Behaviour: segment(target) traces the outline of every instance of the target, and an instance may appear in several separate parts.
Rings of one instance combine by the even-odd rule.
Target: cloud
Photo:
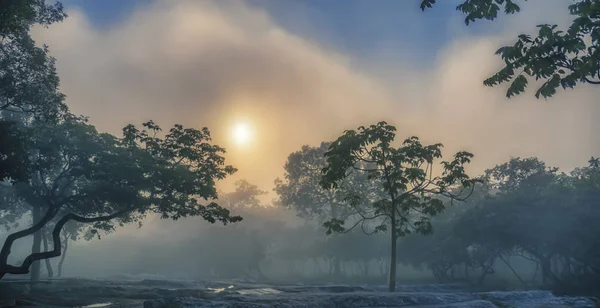
[[[345,128],[354,126],[366,115],[373,114],[371,121],[385,113],[385,106],[392,102],[383,88],[349,67],[347,58],[331,50],[325,50],[310,40],[293,35],[275,25],[265,13],[239,4],[203,1],[161,1],[155,4],[140,8],[128,19],[121,24],[107,30],[94,29],[81,12],[73,10],[68,20],[38,34],[40,40],[48,43],[57,59],[63,89],[74,112],[86,114],[101,129],[117,133],[122,126],[130,122],[140,122],[152,118],[166,126],[175,123],[210,127],[220,143],[231,146],[225,138],[230,125],[238,117],[248,117],[259,129],[259,147],[250,152],[237,153],[235,148],[230,149],[232,161],[240,168],[240,175],[268,186],[279,173],[287,155],[306,143],[316,143],[333,137]]]
[[[57,59],[63,90],[68,96],[68,103],[75,112],[88,115],[100,129],[118,133],[122,125],[153,119],[164,126],[179,123],[195,127],[208,126],[213,131],[216,141],[229,149],[229,161],[241,169],[234,179],[245,178],[269,190],[274,178],[280,175],[287,155],[305,145],[336,138],[343,130],[385,119],[397,125],[401,136],[418,135],[431,142],[444,142],[448,152],[464,148],[475,153],[474,173],[514,156],[538,156],[552,164],[567,168],[584,164],[587,158],[600,150],[592,133],[598,128],[593,117],[598,114],[593,89],[585,88],[564,92],[548,102],[535,100],[531,92],[512,100],[504,100],[504,88],[491,89],[482,87],[482,80],[499,68],[499,59],[492,54],[501,45],[512,41],[513,37],[543,20],[534,18],[539,1],[524,7],[522,14],[498,20],[493,35],[469,35],[465,28],[450,26],[444,31],[452,31],[457,38],[438,53],[436,61],[429,63],[416,63],[406,60],[405,54],[395,63],[389,51],[376,51],[386,55],[384,64],[375,57],[354,59],[299,33],[294,34],[278,25],[265,11],[239,2],[219,1],[162,1],[138,7],[132,15],[121,23],[102,30],[92,27],[82,12],[72,9],[66,22],[38,32],[37,37],[51,46],[51,52]],[[250,150],[235,149],[227,137],[232,123],[239,118],[253,120],[258,131],[257,146]],[[565,21],[565,2],[553,1],[549,15]],[[472,27],[486,27],[486,22],[479,22]],[[418,42],[405,42],[413,50]]]

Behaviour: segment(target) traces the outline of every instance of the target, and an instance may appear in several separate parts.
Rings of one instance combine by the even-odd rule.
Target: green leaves
[[[436,0],[422,0],[420,6],[421,10],[425,11],[424,10],[426,9],[434,7],[433,6],[436,2]]]
[[[28,155],[28,133],[24,128],[19,127],[19,123],[12,121],[0,121],[0,181],[9,180],[13,182],[25,180],[29,177],[31,169],[30,162]]]
[[[527,86],[528,82],[525,76],[521,75],[518,75],[512,82],[507,92],[506,96],[509,98],[513,96],[517,95],[525,91],[525,90]]]
[[[0,36],[4,37],[12,35],[28,33],[31,26],[37,24],[44,26],[61,21],[67,16],[64,12],[62,4],[57,1],[54,5],[46,4],[46,1],[40,0],[22,0],[20,1],[4,1],[0,2]]]
[[[520,12],[520,7],[515,1],[509,0],[466,0],[457,6],[456,9],[467,15],[465,21],[466,25],[479,19],[492,20],[496,19],[501,7],[504,7],[503,12],[506,14],[512,14]],[[424,11],[425,9],[432,8],[436,1],[434,0],[421,0],[420,8]]]
[[[467,152],[457,152],[451,162],[441,162],[443,169],[442,176],[433,176],[433,162],[442,157],[442,144],[423,145],[417,137],[411,137],[403,141],[400,147],[394,147],[395,128],[383,121],[368,127],[360,127],[356,130],[347,131],[331,144],[326,155],[327,166],[323,170],[321,183],[324,188],[333,188],[350,174],[359,171],[369,174],[368,181],[378,182],[382,191],[376,198],[368,199],[355,195],[343,200],[355,210],[354,226],[346,230],[343,220],[328,221],[325,225],[329,232],[346,232],[359,225],[364,229],[364,222],[371,221],[375,232],[380,231],[392,220],[393,231],[402,237],[413,232],[424,233],[432,232],[429,217],[440,213],[445,207],[441,199],[435,197],[454,198],[458,197],[451,193],[452,188],[470,188],[477,182],[469,178],[465,172],[464,165],[470,162],[473,155]],[[368,207],[358,207],[359,204],[367,204]]]
[[[536,98],[549,98],[556,94],[558,87],[574,89],[577,84],[587,83],[596,85],[600,84],[600,50],[598,45],[600,38],[600,0],[578,0],[567,8],[574,19],[566,31],[559,30],[557,25],[547,24],[538,25],[539,30],[536,36],[524,34],[518,35],[517,40],[513,46],[502,47],[496,52],[504,61],[505,66],[495,74],[484,81],[484,85],[492,87],[507,82],[511,82],[505,95],[509,98],[525,92],[527,85],[527,77],[545,81],[535,92]],[[465,23],[469,23],[479,19],[494,20],[503,5],[505,14],[513,14],[520,11],[519,5],[515,1],[507,0],[466,0],[456,8],[466,14]],[[421,5],[422,9],[431,7],[436,1],[422,1]]]
[[[327,236],[328,235],[330,235],[334,232],[339,233],[341,233],[347,230],[342,226],[345,222],[342,220],[333,218],[333,219],[327,221],[322,225],[325,227]]]
[[[241,217],[232,217],[227,209],[222,208],[215,204],[200,205],[198,199],[216,199],[215,182],[236,171],[233,167],[225,165],[223,156],[224,149],[210,143],[210,132],[206,129],[198,130],[176,125],[162,138],[158,135],[160,128],[151,121],[143,124],[142,131],[131,124],[125,128],[123,138],[100,133],[82,117],[77,117],[67,114],[57,124],[34,122],[30,157],[35,177],[20,185],[28,188],[21,189],[22,197],[32,200],[31,196],[38,196],[45,202],[44,206],[61,213],[72,213],[85,217],[107,217],[121,212],[116,218],[118,223],[127,223],[139,221],[148,213],[157,213],[163,218],[177,219],[188,216],[202,216],[206,221],[227,223],[239,221]]]

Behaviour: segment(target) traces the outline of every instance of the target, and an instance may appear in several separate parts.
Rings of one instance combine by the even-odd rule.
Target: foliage
[[[52,121],[62,112],[68,110],[63,103],[64,95],[58,91],[59,80],[54,65],[54,59],[49,56],[47,47],[37,47],[29,34],[30,27],[36,24],[45,26],[61,20],[66,16],[62,10],[61,4],[49,5],[40,0],[29,0],[15,1],[11,0],[0,2],[0,135],[2,147],[0,149],[0,179],[23,180],[29,175],[29,164],[27,156],[27,144],[25,138],[26,133],[21,126],[31,118],[42,119],[46,121]]]
[[[8,180],[13,181],[23,180],[27,178],[30,172],[29,168],[30,168],[27,145],[26,141],[27,139],[25,130],[19,129],[19,123],[12,121],[0,121],[0,143],[2,146],[0,152],[0,181]]]
[[[296,210],[299,216],[305,218],[317,218],[321,221],[332,219],[345,219],[353,211],[344,205],[344,200],[349,193],[360,192],[366,194],[374,193],[377,188],[372,181],[367,181],[366,174],[360,172],[356,172],[340,181],[335,187],[323,188],[320,184],[322,176],[322,169],[326,167],[325,155],[331,143],[323,142],[317,147],[304,145],[301,150],[290,154],[284,167],[284,179],[276,179],[274,191],[279,195],[279,204],[286,207]]]
[[[456,199],[459,194],[453,194],[451,190],[456,184],[472,188],[474,182],[465,174],[464,166],[473,156],[467,152],[458,152],[451,162],[441,162],[443,171],[441,176],[433,176],[433,164],[435,159],[441,158],[441,143],[427,146],[422,145],[417,137],[412,137],[405,140],[400,147],[394,148],[392,144],[395,137],[395,128],[383,122],[368,127],[359,127],[358,131],[347,131],[331,145],[326,155],[328,165],[323,171],[322,185],[326,188],[335,188],[340,181],[356,170],[366,172],[370,180],[380,179],[386,196],[372,203],[369,217],[367,212],[357,211],[361,218],[355,225],[361,224],[366,221],[383,217],[377,231],[383,231],[388,219],[397,216],[395,223],[396,229],[391,231],[399,236],[403,236],[413,232],[428,233],[432,230],[428,218],[444,210],[444,204],[438,195]],[[362,195],[351,195],[346,197],[346,201],[352,206],[365,200]],[[342,220],[333,220],[328,225],[330,231],[346,231],[341,225]],[[416,217],[412,213],[418,213]]]
[[[442,172],[437,177],[433,175],[434,160],[442,158],[441,144],[424,146],[416,136],[405,140],[400,147],[393,147],[396,128],[384,122],[348,131],[332,143],[326,155],[327,165],[323,170],[322,186],[327,189],[338,187],[338,183],[356,171],[365,172],[370,180],[377,180],[382,186],[383,194],[379,194],[378,199],[370,200],[361,193],[350,194],[345,199],[348,205],[354,209],[357,217],[353,225],[348,229],[343,226],[345,220],[333,219],[324,224],[329,232],[346,232],[359,225],[364,228],[366,223],[375,222],[372,232],[386,231],[389,227],[392,238],[392,245],[390,291],[395,289],[396,248],[396,239],[414,232],[427,234],[432,232],[430,218],[444,210],[445,205],[441,197],[461,200],[462,188],[473,188],[476,180],[470,179],[465,172],[465,164],[469,163],[473,155],[467,152],[456,152],[453,161],[441,161]],[[457,187],[461,190],[457,193],[452,193]],[[368,203],[368,207],[360,206]]]
[[[9,0],[0,3],[0,33],[3,37],[7,36],[11,38],[20,35],[27,35],[31,26],[35,24],[46,26],[55,22],[62,21],[66,16],[62,5],[59,1],[52,5],[48,4],[43,0]]]
[[[504,61],[505,67],[483,82],[487,86],[495,86],[503,83],[510,82],[506,96],[510,97],[523,93],[528,85],[528,77],[544,81],[534,94],[537,98],[541,96],[545,98],[553,96],[559,87],[573,89],[577,84],[584,83],[596,85],[600,84],[600,0],[578,0],[568,7],[570,13],[574,18],[568,29],[560,30],[556,24],[544,24],[538,25],[539,30],[535,36],[520,33],[516,42],[511,46],[506,46],[499,49],[496,54],[501,56]],[[497,16],[499,10],[503,6],[505,14],[512,14],[520,11],[520,7],[516,2],[509,0],[466,0],[456,8],[466,14],[465,23],[469,23],[479,19],[494,20]],[[421,0],[421,10],[431,8],[436,0]]]
[[[221,193],[219,198],[221,205],[227,208],[232,209],[255,208],[264,207],[259,198],[269,192],[261,190],[255,185],[250,183],[246,180],[242,179],[235,182],[235,189],[233,192],[225,193]]]
[[[65,114],[57,125],[37,121],[32,141],[36,150],[32,154],[34,171],[37,176],[26,182],[17,183],[14,187],[17,195],[28,204],[37,205],[44,209],[43,217],[32,226],[9,235],[0,253],[0,274],[12,273],[17,274],[27,273],[32,261],[59,256],[61,252],[60,231],[66,223],[73,220],[82,223],[93,223],[94,229],[111,230],[115,223],[121,224],[141,221],[148,213],[155,213],[164,218],[177,219],[188,216],[199,216],[212,223],[219,221],[225,224],[241,220],[240,216],[230,216],[230,212],[214,203],[200,205],[199,198],[207,200],[216,198],[215,181],[235,172],[234,167],[224,165],[223,149],[210,143],[209,129],[196,130],[176,125],[162,138],[158,137],[161,128],[151,121],[144,123],[141,130],[132,125],[125,127],[121,138],[97,131],[85,118]],[[37,232],[53,220],[57,220],[52,233],[53,250],[29,255],[19,267],[6,264],[12,245],[15,240]]]
[[[483,178],[488,191],[483,198],[472,199],[469,206],[442,221],[433,222],[436,228],[446,230],[418,243],[407,241],[407,252],[401,258],[410,257],[417,265],[420,261],[427,264],[437,276],[459,266],[479,275],[475,282],[481,284],[486,275],[493,272],[497,260],[507,265],[520,282],[528,287],[530,283],[537,283],[534,276],[533,281],[523,279],[507,262],[507,258],[519,258],[533,264],[541,269],[541,282],[559,291],[570,291],[590,292],[600,280],[599,262],[600,248],[596,240],[600,232],[595,223],[600,216],[597,206],[600,196],[598,159],[592,159],[588,167],[578,168],[569,174],[559,173],[557,168],[550,167],[536,158],[512,158],[507,162],[487,170]],[[459,257],[452,260],[448,257],[454,255]],[[440,266],[440,262],[446,260],[445,266]],[[430,254],[431,247],[438,247]],[[433,267],[444,268],[440,272]]]

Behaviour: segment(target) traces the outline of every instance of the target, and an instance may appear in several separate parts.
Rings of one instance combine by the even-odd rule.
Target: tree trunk
[[[388,278],[388,274],[389,268],[386,264],[386,262],[385,258],[382,257],[379,262],[380,274],[382,277],[387,279]]]
[[[502,257],[502,255],[499,255],[499,257],[511,271],[514,275],[521,283],[526,289],[528,287],[527,283],[523,280],[514,268],[510,265],[509,261]]]
[[[108,221],[133,211],[135,209],[129,209],[116,212],[105,216],[91,217],[85,217],[70,213],[64,216],[57,221],[52,231],[53,248],[51,251],[34,253],[27,256],[20,266],[16,266],[8,265],[7,261],[13,244],[17,240],[26,236],[32,235],[41,230],[50,220],[56,216],[57,212],[49,208],[40,220],[30,227],[26,229],[10,234],[6,237],[4,244],[0,250],[0,280],[7,274],[25,274],[29,273],[33,263],[40,260],[49,258],[60,257],[62,249],[60,233],[65,224],[72,220],[82,223],[91,223],[103,221]],[[39,275],[39,267],[38,272]]]
[[[53,272],[52,265],[50,261],[50,259],[45,259],[45,263],[48,277],[51,278],[53,277]],[[48,242],[47,233],[44,231],[41,236],[42,236],[43,247],[44,251],[48,251]]]
[[[43,231],[39,230],[33,234],[32,254],[41,252],[42,232]],[[31,283],[35,283],[39,281],[40,277],[40,262],[36,261],[31,264],[30,279]],[[41,219],[41,208],[37,206],[32,207],[32,218],[33,224],[38,223]]]
[[[68,243],[69,239],[65,237],[64,241],[63,250],[60,260],[58,264],[58,277],[62,277],[62,270],[64,262],[68,248]]]
[[[539,262],[536,262],[536,266],[532,279],[531,279],[533,283],[536,283],[537,281],[537,277],[540,265]]]
[[[548,283],[549,282],[556,286],[560,285],[561,281],[560,280],[554,273],[552,269],[551,257],[538,257],[539,261],[540,259],[540,264],[544,283]]]
[[[314,258],[314,268],[317,275],[322,275],[323,272],[321,266],[319,258]]]
[[[339,258],[338,257],[334,257],[334,278],[337,279],[341,278],[341,262]]]
[[[391,257],[390,261],[389,284],[389,292],[394,292],[396,285],[396,278],[397,256],[397,241],[396,218],[396,211],[394,202],[392,199],[391,232]]]

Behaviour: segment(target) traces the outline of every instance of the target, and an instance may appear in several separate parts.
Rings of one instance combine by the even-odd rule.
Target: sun
[[[237,122],[232,128],[232,138],[235,144],[239,146],[245,146],[249,144],[252,140],[253,135],[252,132],[251,126],[246,122]]]

